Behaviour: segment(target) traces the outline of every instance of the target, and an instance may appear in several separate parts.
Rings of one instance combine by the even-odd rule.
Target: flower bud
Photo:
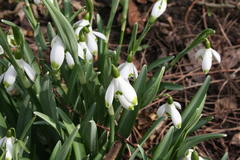
[[[164,13],[167,7],[167,0],[157,0],[159,1],[155,2],[154,6],[153,6],[150,18],[150,22],[153,22]]]

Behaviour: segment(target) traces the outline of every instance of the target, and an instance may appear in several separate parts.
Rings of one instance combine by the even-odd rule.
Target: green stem
[[[110,106],[108,109],[109,116],[110,120],[110,134],[109,147],[111,147],[113,145],[115,136],[115,125],[114,121],[115,119],[113,106]]]

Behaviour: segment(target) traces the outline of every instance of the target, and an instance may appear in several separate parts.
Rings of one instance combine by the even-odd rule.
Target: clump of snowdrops
[[[213,57],[220,63],[221,59],[219,53],[211,48],[211,42],[207,39],[215,31],[209,28],[203,31],[182,51],[174,56],[170,56],[159,59],[148,65],[143,66],[138,71],[133,62],[134,55],[141,50],[142,41],[155,22],[167,10],[167,0],[157,0],[154,4],[143,31],[138,35],[138,24],[134,25],[127,51],[127,58],[124,63],[119,64],[120,55],[122,51],[122,44],[124,40],[128,8],[128,0],[113,0],[109,18],[107,24],[104,24],[99,14],[94,14],[93,0],[86,0],[86,6],[74,12],[70,0],[64,0],[64,4],[59,4],[57,0],[34,0],[34,3],[25,0],[24,13],[34,33],[35,42],[38,48],[36,53],[29,46],[19,26],[7,20],[0,20],[11,28],[7,31],[0,30],[0,74],[0,105],[0,135],[1,159],[9,160],[14,159],[35,160],[40,159],[61,160],[70,159],[79,160],[122,159],[124,155],[129,155],[129,160],[138,159],[168,160],[189,159],[207,159],[198,154],[194,147],[199,143],[214,138],[224,137],[224,134],[208,134],[193,136],[192,133],[212,119],[211,117],[202,117],[202,112],[211,78],[207,74],[211,67]],[[206,74],[206,78],[202,85],[187,106],[183,106],[168,94],[161,94],[163,90],[180,89],[179,85],[168,83],[162,83],[162,79],[166,71],[171,69],[181,58],[200,43],[205,44],[203,48],[196,53],[196,57],[202,59],[202,69]],[[157,95],[165,96],[166,100],[162,104],[157,111],[158,118],[139,141],[134,144],[127,139],[131,134],[139,111],[153,101]],[[160,123],[167,119],[172,119],[172,125],[158,144],[153,147],[147,154],[142,146]],[[118,8],[122,8],[119,44],[114,50],[109,49],[109,39],[114,18]],[[49,16],[53,19],[47,25],[47,34],[42,34],[40,21],[33,16],[32,5],[41,5],[47,8]],[[82,19],[76,19],[80,12],[83,16]],[[147,76],[149,72],[155,73],[152,77]],[[227,159],[226,153],[222,159]],[[45,55],[49,56],[49,62]]]

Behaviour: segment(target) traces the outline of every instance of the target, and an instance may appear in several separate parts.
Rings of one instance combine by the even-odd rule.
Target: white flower
[[[7,88],[11,86],[15,83],[16,79],[16,74],[17,74],[13,66],[11,64],[10,66],[6,72],[5,71],[3,79],[3,83],[5,87],[6,88]]]
[[[202,58],[202,69],[204,73],[208,73],[212,65],[212,61],[213,57],[219,64],[221,62],[221,58],[219,53],[213,49],[211,48],[205,49],[207,48],[198,50],[195,56],[197,58]]]
[[[72,69],[73,68],[75,64],[74,60],[72,56],[69,52],[66,52],[66,61],[70,69],[71,68]]]
[[[173,103],[172,104],[166,103],[160,106],[158,110],[157,109],[157,114],[160,118],[165,112],[167,113],[171,116],[172,120],[173,123],[176,128],[181,128],[182,120],[181,116],[177,109],[175,108],[181,109],[181,104],[177,102],[173,101]]]
[[[90,61],[94,58],[93,57],[88,47],[87,48],[87,44],[84,42],[79,42],[78,45],[78,56],[82,59],[87,59],[85,60]]]
[[[136,79],[138,76],[138,72],[135,66],[132,62],[124,62],[126,63],[122,63],[121,66],[120,64],[118,68],[120,72],[120,75],[127,81],[129,80],[127,79],[132,77]]]
[[[34,81],[35,79],[36,73],[34,69],[27,63],[22,59],[18,60],[17,61],[18,65],[23,69],[31,81]]]
[[[192,156],[191,158],[193,152],[195,151],[192,149],[188,149],[187,154],[182,160],[192,160]],[[203,158],[199,156],[198,159],[199,160],[205,160]]]
[[[1,45],[0,46],[0,55],[4,53],[4,51]]]
[[[85,27],[89,25],[90,25],[89,21],[85,19],[83,19],[78,21],[72,26],[77,29],[75,29],[75,34],[78,36],[81,30]]]
[[[106,36],[103,34],[99,32],[93,31],[88,20],[83,19],[79,21],[74,24],[75,29],[75,33],[78,37],[81,31],[84,27],[87,27],[88,32],[86,34],[86,42],[88,47],[90,51],[93,55],[96,55],[98,51],[97,38],[98,37],[104,40],[106,40]]]
[[[156,2],[155,3],[152,9],[151,15],[155,21],[155,19],[156,19],[164,13],[167,7],[167,0],[159,0]]]
[[[59,36],[55,36],[52,41],[51,44],[52,50],[51,48],[50,58],[51,66],[53,70],[58,70],[61,66],[63,63],[65,54],[64,49],[65,51],[63,43]]]
[[[134,106],[138,104],[137,95],[133,87],[126,81],[120,76],[116,77],[118,78],[113,78],[113,79],[108,87],[105,95],[105,99],[106,107],[112,106],[113,99],[115,95],[119,100],[122,106],[127,109],[132,110],[134,109]]]
[[[15,141],[15,138],[11,137],[6,137],[6,136],[0,139],[0,146],[4,147],[3,146],[6,148],[6,152],[5,159],[7,160],[11,160],[13,156],[13,152],[14,148],[13,146]]]
[[[17,45],[13,35],[11,34],[12,35],[7,35],[7,40],[9,45],[13,48],[17,47]]]

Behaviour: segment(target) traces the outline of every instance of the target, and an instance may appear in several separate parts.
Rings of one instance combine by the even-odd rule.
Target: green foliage
[[[183,86],[169,82],[162,82],[165,72],[172,67],[190,50],[195,47],[215,31],[211,29],[206,29],[197,36],[189,46],[175,56],[168,56],[156,60],[151,64],[142,66],[138,76],[134,72],[128,75],[134,75],[130,81],[125,79],[120,66],[116,71],[120,70],[120,78],[111,76],[111,65],[118,66],[126,27],[128,6],[127,1],[112,1],[110,15],[106,25],[98,14],[96,19],[98,31],[105,34],[106,39],[99,39],[95,37],[89,42],[89,34],[94,34],[92,26],[94,20],[94,4],[92,0],[86,0],[86,6],[75,12],[70,0],[64,0],[63,5],[54,0],[43,0],[42,3],[48,11],[53,21],[48,22],[46,36],[41,30],[40,20],[36,19],[32,10],[32,4],[25,0],[24,13],[34,32],[34,37],[38,50],[37,56],[29,46],[19,26],[7,20],[1,21],[10,27],[8,34],[13,35],[16,46],[11,46],[7,39],[8,35],[0,27],[0,44],[4,51],[0,58],[0,105],[0,137],[4,140],[11,137],[14,141],[13,159],[35,159],[66,160],[74,159],[81,160],[90,159],[99,160],[109,153],[116,142],[120,142],[121,147],[115,156],[122,157],[127,145],[132,152],[130,160],[138,158],[145,160],[151,159],[155,160],[168,159],[173,160],[183,158],[187,151],[199,143],[214,138],[220,138],[226,136],[222,134],[207,134],[194,136],[190,134],[210,121],[213,117],[202,117],[203,110],[210,81],[210,76],[207,76],[201,87],[181,114],[182,120],[182,126],[179,130],[173,126],[170,127],[161,141],[147,154],[142,146],[154,132],[159,125],[167,117],[159,117],[149,128],[141,139],[134,145],[125,140],[130,136],[135,124],[139,111],[148,105],[161,95],[163,90],[184,90]],[[74,61],[74,67],[70,68],[64,61],[59,70],[52,70],[45,57],[53,47],[52,41],[57,34],[61,38],[65,55],[68,50]],[[134,66],[132,62],[133,56],[143,47],[141,43],[153,24],[148,20],[143,32],[138,35],[138,24],[134,25],[127,52],[128,56],[126,65],[130,64]],[[121,23],[121,33],[118,47],[114,50],[110,49],[109,42],[112,26],[119,4],[123,7]],[[10,64],[14,67],[16,81],[9,89],[2,83]],[[83,12],[85,20],[89,22],[77,35],[73,22],[79,14]],[[97,45],[98,51],[93,59],[87,60],[87,49],[91,50],[88,44],[94,41]],[[79,54],[80,35],[85,36],[87,48],[83,49],[84,59]],[[3,142],[1,148],[1,159],[6,158],[7,148]],[[113,81],[115,89],[111,95],[105,96]],[[31,68],[36,72],[33,81],[28,75]],[[110,96],[112,96],[113,102],[105,107]],[[135,110],[126,110],[129,104],[134,106]],[[19,60],[25,61],[28,65],[23,67]],[[131,96],[135,95],[135,91],[137,96],[130,100]],[[227,159],[227,152],[222,159]],[[119,86],[123,84],[127,86]]]

